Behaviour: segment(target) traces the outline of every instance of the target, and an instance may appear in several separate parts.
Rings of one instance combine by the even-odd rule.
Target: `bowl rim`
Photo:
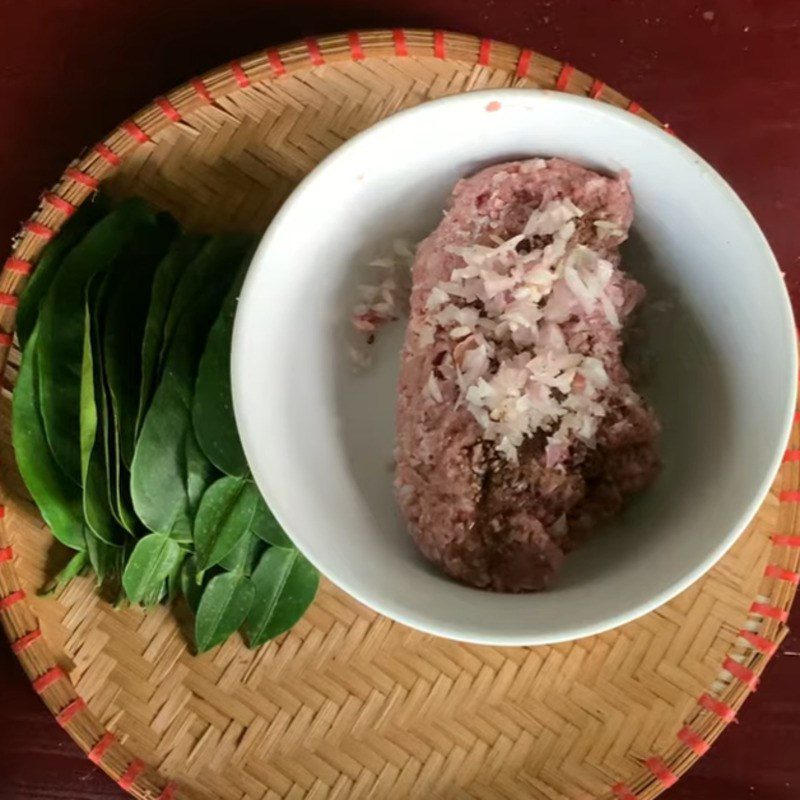
[[[704,159],[670,132],[626,110],[588,98],[551,90],[520,88],[502,88],[465,92],[436,99],[399,111],[358,133],[331,152],[299,182],[273,218],[256,249],[242,287],[235,317],[231,353],[231,383],[234,412],[243,448],[250,465],[255,451],[246,434],[251,405],[245,400],[249,359],[243,356],[246,332],[242,320],[253,314],[250,310],[254,271],[263,268],[265,258],[279,229],[324,172],[362,146],[403,121],[454,105],[473,103],[486,105],[487,101],[516,102],[526,96],[558,105],[590,109],[595,113],[660,138],[712,181],[716,190],[744,216],[761,249],[764,267],[772,267],[772,277],[778,280],[776,299],[780,298],[780,320],[788,346],[787,374],[794,375],[798,372],[797,336],[792,305],[782,272],[767,239],[751,212],[726,180]],[[647,601],[593,623],[566,626],[556,634],[525,634],[493,635],[482,628],[469,631],[450,629],[417,613],[397,609],[380,595],[333,574],[317,558],[311,557],[295,539],[292,525],[286,523],[288,515],[275,500],[269,477],[252,469],[253,477],[278,521],[304,556],[330,581],[359,602],[394,621],[428,634],[463,642],[494,646],[537,646],[572,641],[603,633],[640,618],[673,599],[707,573],[734,544],[753,519],[767,495],[779,469],[793,423],[797,393],[797,381],[789,380],[780,433],[772,459],[749,503],[736,522],[705,558]]]

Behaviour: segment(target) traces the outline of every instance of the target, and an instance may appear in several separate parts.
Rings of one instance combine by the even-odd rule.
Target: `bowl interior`
[[[261,243],[244,286],[235,325],[232,368],[236,419],[255,479],[275,513],[302,551],[334,582],[372,608],[422,630],[459,639],[498,644],[541,644],[593,634],[635,618],[671,598],[709,568],[730,546],[757,509],[776,471],[794,408],[795,349],[791,307],[776,263],[754,220],[732,191],[707,164],[679,141],[633,115],[596,102],[548,92],[507,90],[467,94],[429,103],[394,116],[347,143],[310,174],[282,208]],[[535,155],[558,155],[606,172],[630,171],[636,214],[631,240],[624,246],[623,265],[648,287],[640,356],[645,367],[642,389],[654,404],[663,423],[663,472],[654,486],[631,503],[617,520],[569,557],[558,582],[549,592],[522,596],[491,594],[461,586],[438,574],[416,553],[391,493],[395,389],[404,324],[398,323],[380,335],[372,369],[354,375],[346,350],[347,321],[366,262],[398,236],[418,241],[435,227],[455,180],[493,162]]]

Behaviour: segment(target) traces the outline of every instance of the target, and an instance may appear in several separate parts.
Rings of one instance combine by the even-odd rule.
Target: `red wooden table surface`
[[[244,53],[300,36],[364,27],[433,27],[460,30],[524,45],[568,61],[633,97],[662,119],[722,172],[754,212],[781,262],[796,304],[800,297],[800,2],[794,0],[482,0],[183,0],[0,0],[0,238],[6,242],[34,207],[40,190],[51,184],[72,157],[139,106],[195,74]],[[665,796],[670,800],[789,800],[800,795],[800,637],[790,636],[767,670],[758,693],[747,701],[738,725],[732,725],[706,757]],[[122,791],[95,769],[57,726],[29,686],[8,647],[0,641],[0,799],[122,798]],[[800,608],[796,607],[791,621],[800,630]]]

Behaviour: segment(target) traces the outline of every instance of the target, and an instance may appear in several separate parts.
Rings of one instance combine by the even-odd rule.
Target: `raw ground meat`
[[[455,185],[449,209],[439,227],[419,246],[413,266],[413,286],[399,382],[395,487],[398,501],[420,551],[451,577],[476,587],[507,592],[537,591],[549,585],[566,555],[601,523],[619,513],[626,497],[652,483],[660,467],[655,445],[660,428],[652,410],[634,390],[622,358],[622,326],[644,294],[643,288],[619,269],[618,245],[626,238],[632,217],[632,200],[625,175],[611,179],[565,161],[536,159],[491,167]],[[462,250],[476,244],[492,248],[520,236],[537,210],[569,208],[573,202],[579,215],[555,234],[528,234],[514,244],[515,253],[532,256],[531,269],[555,238],[568,236],[566,254],[583,245],[609,274],[602,299],[577,301],[562,279],[531,305],[542,319],[493,339],[482,377],[491,382],[506,363],[519,365],[536,354],[548,358],[548,341],[558,343],[562,353],[590,359],[568,373],[569,386],[550,390],[550,402],[569,404],[568,396],[581,398],[591,362],[600,361],[607,377],[591,389],[590,412],[574,412],[572,428],[554,423],[506,437],[484,410],[465,401],[463,354],[473,337],[437,321],[437,287],[452,285],[453,270],[465,268]],[[454,314],[466,309],[483,324],[491,302],[456,298]],[[555,274],[562,274],[564,258],[548,268]]]

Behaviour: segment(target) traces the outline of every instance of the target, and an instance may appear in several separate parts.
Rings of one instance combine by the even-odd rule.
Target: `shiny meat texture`
[[[626,238],[632,217],[632,200],[625,177],[608,178],[565,161],[536,159],[490,167],[456,185],[444,221],[419,247],[414,261],[410,316],[403,352],[398,397],[395,490],[412,535],[423,555],[454,579],[477,587],[510,593],[545,589],[568,553],[599,524],[619,513],[626,496],[647,487],[660,468],[655,446],[659,428],[655,415],[633,388],[622,360],[622,326],[644,294],[643,288],[619,269],[618,245]],[[565,427],[558,433],[555,424],[527,431],[518,447],[501,452],[496,437],[467,405],[461,369],[465,333],[438,323],[432,297],[466,261],[453,250],[475,244],[493,248],[522,233],[538,209],[552,208],[565,198],[575,204],[577,217],[559,234],[529,235],[515,243],[515,258],[531,255],[524,269],[540,267],[539,256],[555,238],[569,236],[566,253],[581,245],[606,262],[605,308],[589,299],[577,303],[562,279],[534,303],[542,316],[527,339],[521,334],[492,343],[485,380],[491,381],[505,363],[522,363],[536,354],[547,358],[549,345],[557,341],[562,353],[600,359],[607,381],[593,396],[594,428],[582,435]],[[578,369],[568,391],[548,390],[551,401],[566,402],[567,394],[581,393],[586,382]],[[473,299],[455,303],[460,308],[475,308],[482,323],[490,306]],[[563,274],[564,259],[548,267],[556,275]]]

